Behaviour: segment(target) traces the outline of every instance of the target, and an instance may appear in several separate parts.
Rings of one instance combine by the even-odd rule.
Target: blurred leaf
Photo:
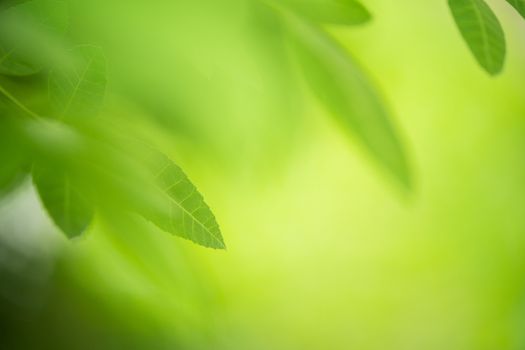
[[[164,230],[192,241],[206,247],[224,249],[225,245],[219,227],[213,214],[201,195],[180,168],[167,157],[159,152],[151,150],[147,156],[148,166],[151,170],[157,185],[164,195],[167,195],[169,206],[169,216],[152,216],[146,217]]]
[[[54,120],[40,118],[42,119],[28,120],[23,123],[23,136],[31,149],[31,151],[38,160],[47,164],[55,163],[61,166],[65,166],[67,161],[76,160],[81,156],[83,151],[89,147],[84,137],[76,130],[70,126]]]
[[[0,107],[0,192],[0,196],[4,195],[12,190],[21,183],[26,174],[24,167],[27,164],[29,156],[25,145],[22,138],[20,137],[16,123],[8,118],[4,109]]]
[[[324,33],[312,26],[294,17],[289,17],[294,52],[302,67],[303,72],[310,87],[325,106],[344,128],[352,133],[365,145],[369,152],[407,188],[411,187],[411,176],[402,146],[378,93],[351,57],[337,44]]]
[[[32,171],[33,181],[43,203],[50,216],[57,225],[70,238],[78,236],[84,229],[88,225],[92,210],[83,196],[79,194],[79,188],[77,180],[78,174],[73,174],[69,171],[75,168],[71,164],[83,160],[83,150],[90,148],[83,146],[86,144],[81,134],[69,126],[55,121],[44,119],[28,120],[24,125],[24,134],[34,154],[35,160]]]
[[[0,171],[0,197],[9,193],[12,191],[22,183],[26,175],[26,173],[21,169],[26,163],[18,162],[8,159],[3,163],[2,169]]]
[[[80,235],[88,226],[93,216],[93,208],[82,195],[78,190],[72,178],[64,169],[35,164],[32,171],[33,180],[43,204],[51,217],[56,224],[70,239]]]
[[[106,82],[106,66],[104,54],[100,48],[92,46],[78,46],[72,50],[72,54],[75,60],[74,68],[58,66],[50,72],[49,85],[49,94],[52,105],[61,118],[88,118],[97,115],[104,98]]]
[[[456,23],[464,39],[478,62],[489,74],[494,75],[500,73],[503,67],[506,51],[505,39],[503,30],[497,18],[488,5],[482,0],[449,0],[448,3]]]
[[[286,0],[282,2],[282,4],[302,16],[312,21],[324,24],[349,25],[353,25],[362,24],[368,22],[371,18],[369,11],[359,2],[351,0]]]
[[[523,18],[525,18],[525,0],[505,0],[510,4],[520,13]]]
[[[66,3],[62,1],[44,0],[36,0],[14,6],[5,10],[0,13],[0,74],[19,76],[35,74],[59,56],[55,35],[65,32],[68,16]]]

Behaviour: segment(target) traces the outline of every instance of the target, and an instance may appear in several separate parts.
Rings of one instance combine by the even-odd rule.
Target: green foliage
[[[96,115],[102,104],[105,88],[105,61],[102,53],[99,48],[88,46],[81,46],[72,51],[76,64],[72,67],[57,66],[51,73],[49,77],[49,92],[50,102],[60,119],[67,118],[88,118]],[[61,167],[52,167],[44,165],[35,165],[32,172],[33,180],[44,205],[54,221],[68,237],[76,237],[84,231],[93,217],[93,207],[78,190],[74,177]]]
[[[94,118],[101,111],[106,93],[106,63],[103,51],[96,46],[82,45],[66,50],[67,6],[63,1],[35,0],[4,8],[0,12],[0,80],[1,148],[0,193],[6,193],[18,184],[31,169],[35,185],[45,207],[56,224],[70,237],[78,236],[89,225],[94,212],[126,213],[131,212],[143,217],[167,232],[186,238],[206,247],[225,248],[224,242],[214,215],[197,190],[180,168],[167,156],[156,150],[140,130],[113,124],[110,119]],[[410,189],[412,184],[411,171],[401,138],[377,89],[353,57],[326,32],[324,25],[358,25],[371,20],[370,12],[355,0],[297,0],[273,1],[251,0],[261,27],[258,34],[272,50],[281,50],[283,60],[291,59],[297,62],[309,88],[345,131],[355,137],[381,166],[394,176],[403,187]],[[505,41],[503,31],[495,15],[483,0],[449,0],[450,8],[462,35],[482,67],[493,76],[502,70],[505,56]],[[165,101],[149,94],[148,88],[127,87],[136,102],[168,116],[163,119],[174,119],[173,110],[195,111],[200,108],[166,108],[157,101]],[[191,103],[199,103],[202,81],[188,88]],[[25,76],[32,76],[36,82],[47,81],[47,87],[29,86],[31,79]],[[523,1],[508,1],[523,15]],[[180,76],[193,78],[197,76],[180,71]],[[184,94],[185,87],[179,87],[174,94]],[[292,56],[286,56],[285,47],[291,48]],[[293,67],[286,62],[282,69]]]
[[[62,37],[53,42],[51,35],[65,29],[65,4],[58,1],[36,0],[11,7],[0,13],[0,41],[2,57],[0,74],[13,77],[16,86],[23,90],[30,80],[16,76],[39,74],[42,68],[52,68],[39,76],[48,76],[48,92],[34,91],[27,85],[25,95],[36,95],[27,99],[38,100],[44,94],[50,99],[36,112],[18,98],[19,94],[9,90],[10,82],[2,80],[0,106],[0,159],[3,165],[0,171],[0,194],[8,191],[18,184],[32,164],[33,181],[43,204],[56,225],[70,238],[78,236],[88,227],[96,209],[116,215],[124,215],[129,211],[141,215],[168,232],[191,240],[206,247],[225,248],[219,228],[214,216],[195,187],[178,166],[162,154],[130,137],[120,137],[117,129],[93,118],[102,108],[106,84],[106,64],[103,52],[99,47],[84,45],[66,51],[60,44]]]
[[[512,54],[502,80],[494,81],[474,62],[453,22],[445,1],[427,2],[362,1],[377,17],[370,25],[344,28],[323,10],[330,0],[318,0],[318,11],[303,11],[290,5],[278,10],[257,0],[181,0],[157,2],[101,0],[68,1],[75,16],[64,47],[52,52],[66,55],[71,67],[53,59],[32,77],[0,77],[0,191],[7,194],[31,171],[34,181],[26,181],[20,190],[0,199],[0,280],[1,348],[16,349],[296,349],[525,349],[523,299],[525,209],[525,101],[519,85],[525,71],[517,51]],[[94,75],[108,81],[84,96],[70,87],[87,83],[81,76],[92,52],[80,53],[75,45],[85,43],[104,46],[108,74]],[[369,160],[414,190],[408,202],[401,200],[367,168]],[[224,247],[214,214],[228,231],[229,256],[213,256],[169,233],[212,247]],[[485,0],[490,5],[498,3],[510,20],[521,21],[518,13],[502,0]],[[49,236],[45,214],[51,218],[64,237]],[[73,245],[64,240],[84,231],[91,235]],[[344,150],[347,133],[356,144]],[[41,199],[43,212],[38,213],[34,195]],[[509,39],[520,36],[515,25]],[[38,47],[41,43],[28,41],[27,47]],[[360,157],[349,154],[362,147]],[[207,196],[206,204],[195,188]],[[17,307],[4,307],[7,299]]]
[[[503,30],[496,16],[487,4],[482,0],[449,0],[449,5],[452,13],[460,32],[479,64],[491,75],[495,75],[501,72],[504,64],[506,49],[505,39]]]

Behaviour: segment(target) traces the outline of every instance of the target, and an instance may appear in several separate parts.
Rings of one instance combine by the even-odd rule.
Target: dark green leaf
[[[43,0],[36,0],[17,5],[0,12],[0,74],[19,76],[34,74],[41,70],[43,66],[49,66],[51,61],[57,60],[60,55],[57,51],[57,35],[64,32],[67,26],[67,6],[63,1]]]
[[[292,10],[296,13],[314,22],[318,22],[324,24],[349,25],[355,25],[364,23],[369,21],[371,16],[368,10],[359,2],[351,0],[286,0],[281,3]]]
[[[500,73],[503,67],[506,53],[506,44],[503,30],[497,18],[488,5],[482,0],[449,0],[449,6],[461,34],[478,62],[489,74],[494,75]]]
[[[390,120],[390,116],[387,112],[377,92],[364,74],[351,57],[336,43],[321,31],[294,17],[289,17],[294,51],[301,65],[310,87],[325,106],[344,128],[357,137],[366,147],[371,154],[405,186],[409,188],[411,184],[410,172],[401,143]]]
[[[18,125],[16,125],[15,121],[8,119],[3,109],[0,106],[0,196],[1,196],[9,192],[23,181],[26,173],[25,167],[28,162],[29,155],[23,140],[19,134]]]
[[[92,117],[98,114],[104,98],[106,83],[106,67],[105,58],[101,49],[93,46],[78,46],[72,50],[72,55],[74,59],[74,67],[70,68],[69,67],[59,66],[51,71],[49,81],[49,94],[52,106],[58,114],[60,118],[81,118]]]
[[[525,18],[525,0],[505,0],[510,4],[520,13],[523,18]]]
[[[43,165],[35,165],[32,172],[33,180],[43,204],[51,217],[58,227],[70,238],[79,236],[88,226],[93,216],[93,209],[91,205],[79,191],[72,177],[65,170],[55,167],[51,168]]]

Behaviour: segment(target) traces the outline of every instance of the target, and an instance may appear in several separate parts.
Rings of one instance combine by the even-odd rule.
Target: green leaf
[[[381,164],[407,188],[411,186],[410,172],[401,143],[390,120],[390,116],[385,109],[377,91],[351,57],[336,43],[323,32],[295,17],[288,17],[288,21],[292,34],[293,49],[311,89],[344,129],[355,135],[373,156]]]
[[[56,225],[70,238],[76,237],[83,233],[89,224],[93,216],[93,208],[91,205],[79,191],[72,177],[64,170],[57,167],[52,168],[42,165],[35,165],[32,172],[33,180],[43,204]]]
[[[80,118],[93,117],[97,115],[103,103],[106,84],[106,64],[104,54],[100,48],[92,46],[79,46],[73,49],[71,53],[75,62],[74,67],[61,66],[57,67],[51,71],[49,79],[49,94],[51,103],[60,118]]]
[[[0,12],[0,74],[18,76],[22,76],[34,74],[41,70],[44,66],[49,66],[51,61],[58,56],[56,47],[57,35],[66,31],[68,16],[66,3],[62,1],[42,0],[36,0],[17,5]]]
[[[0,190],[0,196],[8,193],[21,183],[26,174],[25,166],[27,165],[29,157],[28,151],[23,139],[19,133],[19,127],[14,120],[9,119],[4,109],[0,106]]]
[[[362,24],[368,22],[371,18],[369,11],[359,2],[351,0],[286,0],[281,3],[292,10],[296,13],[312,21],[324,24],[347,25],[353,25]]]
[[[520,13],[523,18],[525,18],[525,0],[505,0],[510,4]]]
[[[155,182],[165,198],[167,207],[169,211],[166,215],[145,215],[149,219],[154,223],[161,228],[166,231],[190,240],[206,247],[224,249],[225,245],[217,222],[213,214],[208,206],[204,201],[202,196],[180,168],[167,157],[159,152],[151,150],[147,156],[148,166],[154,176]]]
[[[449,6],[461,34],[478,62],[489,74],[494,75],[500,73],[503,67],[506,53],[506,44],[503,30],[496,16],[487,4],[482,0],[449,0]]]
[[[25,163],[13,161],[13,159],[9,159],[5,160],[1,154],[0,159],[4,160],[2,168],[0,170],[0,197],[12,191],[22,183],[26,175],[22,168],[25,164]]]

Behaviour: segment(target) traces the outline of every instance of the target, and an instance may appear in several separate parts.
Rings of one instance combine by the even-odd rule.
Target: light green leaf
[[[352,0],[286,0],[281,3],[292,10],[296,13],[314,22],[325,24],[348,25],[355,25],[365,23],[369,21],[371,16],[368,10],[359,2]]]
[[[381,99],[373,86],[351,57],[336,43],[323,32],[294,17],[288,17],[288,21],[292,34],[293,49],[308,83],[319,99],[337,120],[344,129],[355,135],[372,155],[408,189],[411,185],[410,173],[402,146]]]
[[[103,103],[106,84],[106,65],[105,58],[101,49],[97,47],[85,45],[76,47],[71,51],[75,62],[74,67],[61,66],[57,67],[51,71],[49,79],[49,94],[51,103],[60,118],[80,118],[93,117],[97,115]]]
[[[156,215],[152,216],[146,214],[146,218],[149,219],[159,227],[166,231],[190,240],[206,247],[224,249],[225,245],[217,222],[213,214],[201,195],[180,168],[167,157],[159,152],[151,151],[147,158],[148,162],[148,169],[151,169],[156,184],[167,201],[168,215]]]
[[[34,74],[41,70],[44,66],[49,66],[51,61],[59,60],[60,53],[58,49],[57,36],[66,31],[68,16],[66,3],[62,1],[44,0],[36,0],[17,5],[0,12],[0,74],[18,76],[22,76]]]
[[[78,190],[72,177],[65,171],[56,167],[51,168],[41,165],[35,165],[32,172],[34,183],[37,189],[42,202],[51,217],[55,223],[70,239],[79,236],[88,226],[93,216],[93,209],[91,205]]]
[[[525,18],[525,0],[505,0],[510,4],[520,13],[523,18]]]
[[[496,16],[487,4],[482,0],[449,0],[449,6],[461,34],[478,62],[489,74],[494,75],[500,73],[503,67],[506,53],[506,44],[503,30]]]

